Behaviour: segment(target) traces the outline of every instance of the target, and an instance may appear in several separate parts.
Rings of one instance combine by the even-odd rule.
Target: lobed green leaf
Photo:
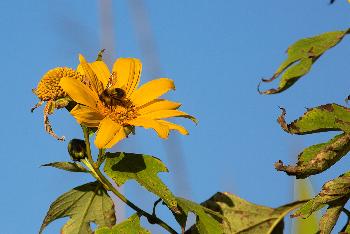
[[[67,217],[71,217],[70,218],[61,230],[61,234],[86,234],[93,233],[90,226],[90,222],[94,222],[98,227],[103,226],[111,227],[115,224],[116,220],[114,206],[112,199],[109,196],[106,191],[99,182],[91,182],[77,187],[62,195],[58,199],[52,203],[40,229],[39,233],[42,233],[46,226],[56,219]]]
[[[221,214],[224,218],[221,223],[223,229],[223,233],[231,234],[253,234],[257,233],[266,234],[275,233],[273,234],[283,233],[284,224],[283,219],[286,214],[303,204],[306,201],[297,201],[274,209],[269,207],[257,205],[249,202],[233,194],[225,192],[225,193],[218,192],[208,200],[202,203],[202,205],[212,210]]]
[[[126,220],[116,225],[111,228],[106,227],[102,227],[96,230],[95,234],[150,234],[150,232],[141,226],[139,217],[136,213]]]
[[[54,163],[50,163],[41,165],[42,166],[48,166],[53,167],[64,170],[72,172],[81,172],[88,173],[89,171],[83,166],[77,163],[69,162],[52,162]]]
[[[274,88],[263,91],[257,90],[262,94],[272,94],[279,93],[287,89],[293,85],[299,78],[305,75],[310,71],[312,66],[321,55],[331,48],[338,44],[350,31],[349,29],[342,31],[328,32],[309,38],[302,39],[296,42],[287,49],[288,58],[282,63],[273,76],[269,79],[263,79],[262,82],[270,82],[280,77],[281,77],[280,82],[277,88]]]
[[[284,165],[281,160],[275,163],[275,168],[279,171],[283,171],[290,175],[295,175],[298,179],[302,178],[306,178],[312,175],[318,174],[326,170],[332,166],[337,162],[350,151],[350,134],[343,133],[343,134],[338,135],[326,143],[323,143],[311,146],[303,150],[304,151],[298,155],[298,161],[296,165]]]
[[[149,191],[159,196],[172,211],[178,212],[176,198],[168,188],[161,180],[157,175],[160,172],[168,172],[168,170],[161,160],[152,156],[140,154],[127,153],[121,152],[115,153],[106,153],[106,160],[104,170],[107,175],[113,179],[118,186],[122,185],[127,181],[132,179],[135,180]]]

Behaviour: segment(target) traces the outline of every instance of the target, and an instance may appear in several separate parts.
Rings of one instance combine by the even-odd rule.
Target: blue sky
[[[177,90],[166,97],[183,103],[182,109],[198,118],[199,122],[197,126],[186,120],[180,121],[190,132],[190,136],[179,136],[170,140],[171,144],[157,138],[154,132],[138,128],[137,135],[126,140],[114,149],[154,155],[162,159],[169,168],[170,173],[160,175],[176,194],[186,196],[198,202],[205,200],[218,191],[230,191],[252,202],[273,207],[292,201],[292,185],[294,179],[274,170],[273,163],[279,159],[288,162],[294,162],[297,154],[302,148],[314,143],[327,140],[333,133],[302,136],[291,136],[282,131],[276,121],[280,112],[277,106],[284,106],[287,110],[287,120],[295,119],[304,112],[305,108],[332,102],[344,104],[343,100],[349,93],[350,80],[346,77],[350,72],[347,59],[350,52],[349,37],[317,61],[311,72],[290,89],[280,95],[262,96],[255,91],[260,78],[271,76],[286,56],[284,52],[289,45],[300,38],[349,27],[350,17],[350,4],[340,0],[330,7],[327,1],[280,1],[276,0],[262,1],[198,1],[147,1],[143,2],[154,45],[151,51],[155,57],[143,52],[136,24],[134,1],[113,1],[112,14],[113,35],[103,35],[114,42],[115,49],[107,52],[109,57],[139,57],[143,62],[144,68],[141,83],[159,77],[168,77],[174,79]],[[2,129],[1,133],[2,191],[0,198],[2,233],[36,233],[50,204],[62,193],[91,180],[88,176],[39,167],[43,163],[69,160],[66,150],[66,143],[58,142],[43,131],[42,108],[31,114],[29,109],[38,101],[31,91],[46,71],[57,66],[77,67],[79,52],[92,61],[102,46],[101,35],[100,9],[97,1],[72,1],[64,0],[34,1],[0,1],[0,19],[2,34],[0,39],[2,72],[1,114]],[[82,138],[80,130],[74,119],[66,111],[58,111],[51,119],[55,132],[68,138]],[[131,182],[124,186],[125,195],[148,210],[155,199]],[[324,182],[345,172],[350,159],[346,157],[325,173],[311,178],[317,192]],[[168,145],[180,147],[181,157],[166,154]],[[57,233],[63,221],[58,221],[47,228],[46,233]],[[160,229],[151,229],[156,233],[160,233]],[[158,70],[151,66],[158,63]],[[161,209],[161,214],[166,215],[165,209]],[[261,88],[271,88],[266,85]]]

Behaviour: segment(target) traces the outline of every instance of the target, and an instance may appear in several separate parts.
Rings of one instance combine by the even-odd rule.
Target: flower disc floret
[[[122,126],[128,125],[126,121],[131,120],[137,118],[139,115],[135,106],[130,104],[130,102],[128,102],[120,103],[119,105],[111,106],[106,105],[102,102],[98,102],[97,104],[100,111],[102,115],[108,117],[115,122],[121,125]]]
[[[64,91],[59,84],[60,80],[64,77],[75,78],[79,78],[79,75],[73,69],[69,68],[62,67],[58,67],[50,70],[43,76],[38,85],[35,91],[35,93],[38,97],[39,99],[43,101],[56,100],[64,97],[68,95],[64,92]]]

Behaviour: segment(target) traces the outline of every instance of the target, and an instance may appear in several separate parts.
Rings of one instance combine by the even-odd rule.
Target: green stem
[[[170,233],[174,234],[178,234],[175,230],[162,220],[155,216],[147,212],[140,208],[130,201],[114,187],[111,183],[102,173],[99,169],[99,165],[94,162],[91,152],[89,136],[88,130],[86,127],[82,127],[84,133],[84,137],[86,146],[87,160],[83,161],[82,162],[87,165],[86,166],[90,168],[91,172],[91,173],[98,181],[102,183],[106,190],[108,190],[112,192],[122,201],[137,212],[138,214],[146,217],[150,223],[155,224],[157,224],[162,227]]]
[[[97,160],[96,164],[97,168],[99,168],[105,159],[104,157],[105,153],[105,150],[103,149],[99,149],[98,159]]]

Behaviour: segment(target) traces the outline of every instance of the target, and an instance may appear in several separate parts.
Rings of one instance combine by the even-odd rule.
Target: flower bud
[[[73,161],[79,161],[87,157],[86,150],[86,146],[85,141],[84,141],[80,139],[73,139],[69,142],[68,147],[68,151]]]

